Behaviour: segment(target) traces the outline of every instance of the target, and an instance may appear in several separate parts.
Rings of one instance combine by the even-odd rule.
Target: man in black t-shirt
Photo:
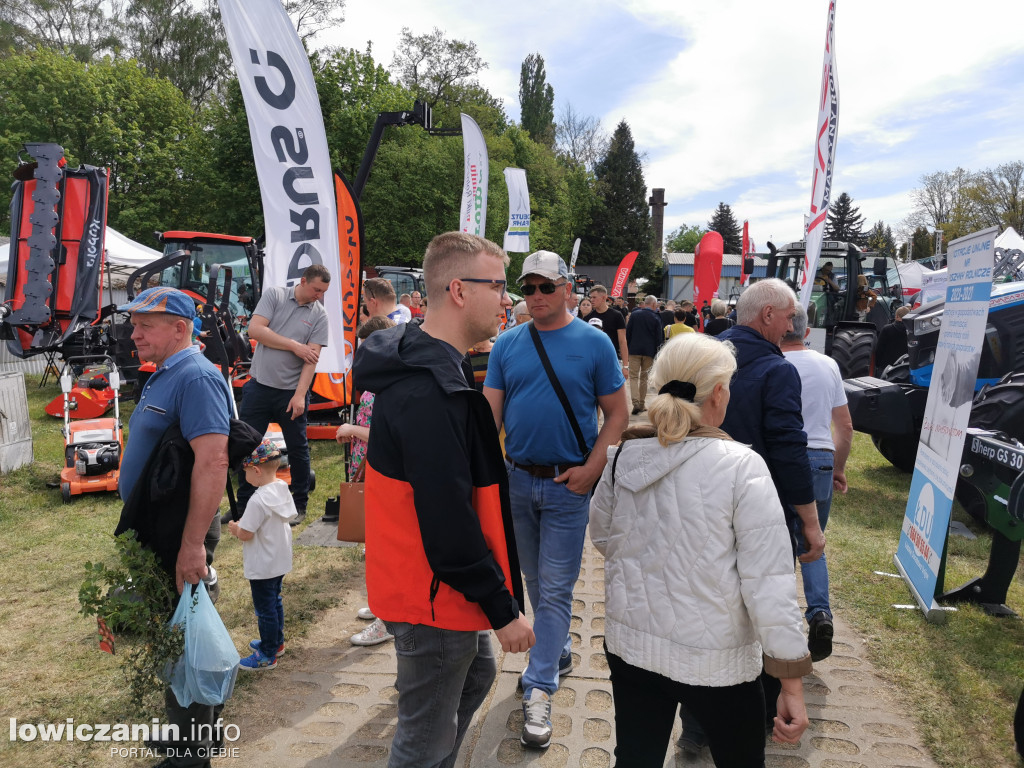
[[[589,295],[594,308],[592,312],[582,319],[601,330],[608,336],[621,360],[624,374],[628,374],[628,353],[626,341],[625,320],[619,311],[608,303],[608,288],[596,283],[591,289]]]

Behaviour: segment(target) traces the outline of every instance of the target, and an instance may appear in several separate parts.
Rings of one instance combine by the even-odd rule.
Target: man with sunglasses
[[[554,252],[540,251],[525,258],[519,287],[534,321],[503,333],[492,348],[484,389],[499,429],[504,422],[506,458],[512,514],[519,558],[533,612],[536,642],[522,678],[524,721],[521,744],[535,748],[547,748],[551,738],[551,697],[558,688],[560,676],[572,671],[570,628],[572,591],[578,577],[589,514],[590,491],[604,470],[607,448],[616,443],[628,422],[627,403],[623,393],[625,382],[616,352],[608,336],[566,312],[571,287],[565,262]],[[564,407],[551,376],[557,381],[566,401]],[[597,408],[604,414],[604,425],[598,430]],[[550,373],[545,370],[538,343],[549,363]]]

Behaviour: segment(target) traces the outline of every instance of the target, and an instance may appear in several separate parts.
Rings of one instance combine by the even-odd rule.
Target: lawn
[[[1024,677],[1024,625],[1017,619],[994,619],[973,606],[961,607],[944,626],[929,625],[917,611],[892,608],[913,601],[901,580],[877,575],[873,571],[895,572],[892,556],[897,544],[910,477],[891,468],[862,434],[856,436],[848,473],[850,493],[836,499],[827,533],[834,610],[860,630],[876,668],[900,690],[938,764],[950,768],[1018,765],[1012,746],[1012,714]],[[113,532],[121,505],[110,494],[90,494],[63,505],[59,489],[46,486],[59,472],[63,451],[59,420],[44,415],[43,407],[58,392],[55,386],[37,389],[38,377],[27,379],[35,445],[35,464],[0,478],[0,579],[5,596],[0,602],[0,715],[20,722],[146,722],[153,713],[129,712],[118,657],[99,652],[94,621],[79,615],[77,596],[86,561],[113,560]],[[300,638],[345,591],[362,580],[362,565],[353,549],[295,547],[295,571],[284,581],[288,639]],[[59,766],[147,766],[155,762],[110,756],[109,745],[82,743],[16,743],[0,739],[0,765],[29,768]],[[248,589],[242,577],[240,543],[226,535],[216,553],[222,588],[218,609],[240,650],[257,634]],[[957,509],[953,517],[967,523],[980,536],[976,541],[951,537],[946,583],[949,589],[985,572],[990,540],[981,528]],[[313,443],[313,458],[318,480],[309,508],[314,526],[327,496],[341,478],[340,449],[332,442]],[[247,699],[273,693],[268,683],[243,677],[239,683]],[[1024,589],[1015,581],[1007,601],[1010,606],[1024,612]]]

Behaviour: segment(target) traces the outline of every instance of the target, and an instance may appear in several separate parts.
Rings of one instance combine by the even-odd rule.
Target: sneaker
[[[543,749],[549,746],[552,734],[551,711],[550,697],[542,690],[535,688],[529,692],[529,697],[525,697],[522,704],[524,716],[524,723],[520,741],[523,746],[532,748]]]
[[[276,657],[268,657],[262,654],[259,650],[255,650],[251,655],[243,659],[239,663],[241,669],[253,670],[257,670],[261,671],[275,668],[277,663]]]
[[[631,414],[635,416],[636,415],[640,414],[642,409],[639,407],[634,406],[632,409]]]
[[[305,520],[306,514],[306,510],[298,510],[297,515],[289,520],[289,526],[294,527],[299,525]]]
[[[364,606],[357,611],[357,617],[360,619],[373,621],[376,617],[368,606]]]
[[[359,646],[370,646],[379,644],[394,639],[393,635],[389,633],[383,621],[379,619],[374,619],[376,620],[360,632],[353,635],[350,640],[352,644]]]
[[[826,612],[822,611],[815,614],[809,622],[808,641],[808,648],[813,662],[821,661],[829,657],[832,653],[832,642],[834,634],[834,627],[831,619]]]
[[[558,673],[560,677],[565,676],[572,672],[574,667],[571,651],[559,656]]]
[[[260,639],[255,639],[249,642],[249,648],[255,651],[260,651]],[[285,645],[283,642],[278,649],[276,653],[275,658],[285,654]]]

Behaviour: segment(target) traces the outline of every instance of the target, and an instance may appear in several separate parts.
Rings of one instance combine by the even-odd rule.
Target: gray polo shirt
[[[274,287],[265,290],[253,314],[266,318],[269,329],[282,336],[304,344],[313,343],[325,347],[328,342],[328,317],[324,307],[318,300],[300,306],[294,297],[294,288]],[[260,384],[279,389],[294,390],[297,386],[304,363],[302,359],[289,351],[274,349],[263,344],[257,344],[251,366],[251,374]]]

